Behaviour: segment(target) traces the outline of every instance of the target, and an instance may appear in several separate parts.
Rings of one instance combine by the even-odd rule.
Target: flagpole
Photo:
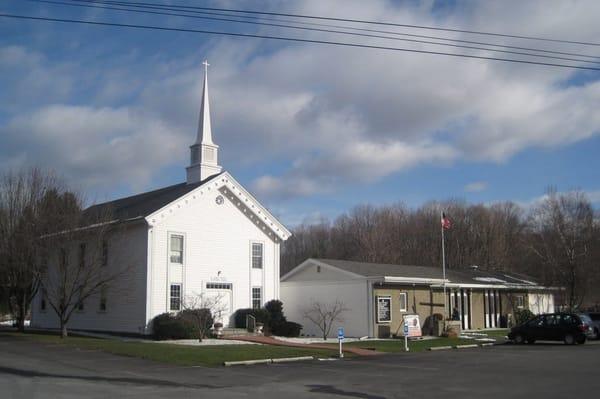
[[[442,258],[443,280],[443,284],[444,306],[444,316],[446,320],[448,317],[448,310],[446,290],[446,267],[445,256],[444,223],[444,218],[443,211],[441,211],[440,218],[441,223],[442,251]]]

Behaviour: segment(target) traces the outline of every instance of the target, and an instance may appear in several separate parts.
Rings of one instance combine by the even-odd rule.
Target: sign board
[[[345,328],[342,327],[338,328],[338,339],[344,339],[344,329]]]
[[[419,316],[415,314],[411,314],[407,315],[403,315],[404,329],[404,335],[410,337],[421,337],[422,333],[420,323]]]
[[[377,323],[391,323],[391,296],[376,296],[377,304]]]

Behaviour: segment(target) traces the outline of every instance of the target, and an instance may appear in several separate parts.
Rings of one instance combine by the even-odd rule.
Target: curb
[[[452,349],[452,346],[438,346],[436,347],[431,347],[427,350],[431,351],[444,350]]]
[[[266,359],[261,359],[241,361],[227,361],[222,364],[225,366],[250,365],[263,364],[280,363],[300,361],[314,360],[314,356],[304,356],[302,357],[290,357],[286,358]]]
[[[258,359],[256,360],[236,361],[227,361],[223,363],[225,367],[226,366],[247,365],[264,364],[268,364],[272,363],[273,359]]]
[[[453,347],[456,349],[462,349],[473,348],[477,348],[480,346],[476,344],[466,344],[464,345],[457,345]]]
[[[312,360],[315,358],[312,356],[304,356],[302,357],[295,357],[271,359],[273,364],[274,363],[283,363],[288,362],[303,361]]]
[[[497,345],[496,343],[484,343],[479,345],[482,347],[489,347]]]

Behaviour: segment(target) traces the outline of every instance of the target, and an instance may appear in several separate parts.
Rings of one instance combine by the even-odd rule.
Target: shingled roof
[[[110,213],[113,220],[127,220],[143,218],[149,215],[193,190],[220,175],[221,174],[217,174],[197,183],[190,184],[186,183],[182,183],[151,191],[91,206],[85,210],[85,214],[91,218],[95,215]]]
[[[366,277],[418,278],[421,279],[442,280],[442,272],[441,267],[406,265],[384,264],[352,261],[332,259],[310,259],[307,261],[314,261],[332,266],[342,270]],[[513,273],[509,274],[504,272],[486,271],[476,268],[470,268],[466,269],[446,269],[446,277],[449,283],[462,284],[497,285],[499,286],[504,285],[530,287],[539,287],[538,283],[529,277]]]

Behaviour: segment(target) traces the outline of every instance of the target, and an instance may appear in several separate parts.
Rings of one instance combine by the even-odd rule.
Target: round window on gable
[[[223,196],[219,195],[215,198],[215,200],[216,204],[221,205],[224,203],[224,199]]]

